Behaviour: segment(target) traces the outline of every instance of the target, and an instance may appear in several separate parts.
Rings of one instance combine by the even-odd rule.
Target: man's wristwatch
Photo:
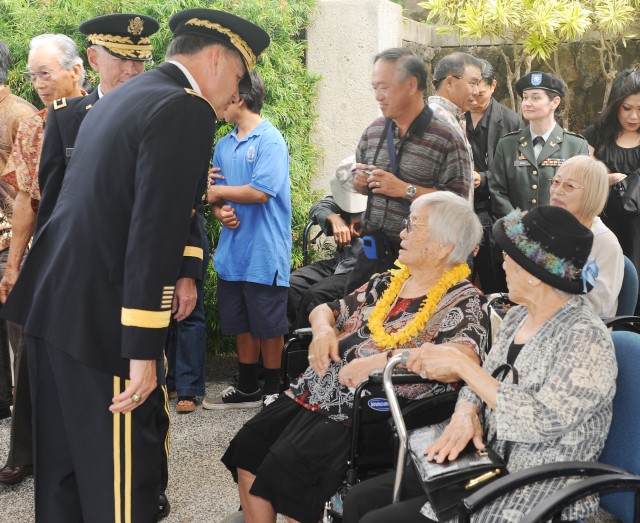
[[[412,185],[408,185],[406,188],[405,193],[405,197],[408,199],[413,199],[417,192],[416,186]]]

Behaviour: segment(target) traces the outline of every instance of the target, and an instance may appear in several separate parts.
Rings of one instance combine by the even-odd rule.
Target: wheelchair
[[[322,523],[337,523],[341,521],[342,501],[349,489],[360,481],[388,471],[396,467],[399,441],[392,421],[388,393],[384,390],[382,370],[373,373],[357,387],[354,396],[354,406],[351,445],[345,478],[338,491],[325,505]],[[409,430],[431,423],[438,423],[450,417],[453,412],[457,398],[457,390],[449,390],[441,395],[418,400],[404,402],[399,407],[406,424]],[[285,345],[283,352],[283,390],[289,387],[291,380],[303,373],[308,366],[308,346],[312,337],[311,328],[297,330]],[[490,319],[487,331],[490,348],[493,333],[505,312],[504,307],[510,304],[507,294],[497,293],[485,297]],[[398,368],[391,377],[393,385],[398,385],[425,382],[421,377]]]

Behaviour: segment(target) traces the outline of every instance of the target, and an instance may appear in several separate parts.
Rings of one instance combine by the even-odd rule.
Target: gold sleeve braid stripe
[[[202,260],[204,255],[204,252],[202,248],[190,246],[186,246],[184,251],[184,255],[182,256],[188,256],[197,258]]]
[[[257,59],[250,46],[237,34],[217,23],[206,20],[196,18],[192,18],[185,23],[185,25],[194,25],[208,28],[228,36],[232,44],[233,44],[243,56],[248,70],[250,73],[252,71]]]
[[[164,328],[169,326],[171,311],[150,311],[146,310],[122,308],[121,317],[121,322],[123,326],[128,326],[146,328]]]

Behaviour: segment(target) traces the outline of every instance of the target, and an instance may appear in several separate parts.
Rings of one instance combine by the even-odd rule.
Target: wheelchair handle
[[[389,406],[399,440],[398,454],[397,458],[392,503],[395,503],[399,501],[404,468],[407,452],[407,432],[406,427],[392,381],[392,375],[393,371],[398,365],[405,364],[408,359],[408,350],[401,355],[397,355],[392,357],[385,366],[383,374],[383,388],[386,394]]]

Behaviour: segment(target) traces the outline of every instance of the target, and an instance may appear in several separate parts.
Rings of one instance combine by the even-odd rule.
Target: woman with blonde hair
[[[605,164],[589,156],[577,156],[565,161],[551,181],[550,194],[550,205],[562,207],[571,213],[582,224],[593,232],[594,240],[590,258],[595,260],[597,267],[597,274],[593,272],[594,289],[585,296],[600,317],[615,317],[624,271],[624,263],[623,252],[617,238],[598,216],[604,209],[608,196],[608,171]]]

